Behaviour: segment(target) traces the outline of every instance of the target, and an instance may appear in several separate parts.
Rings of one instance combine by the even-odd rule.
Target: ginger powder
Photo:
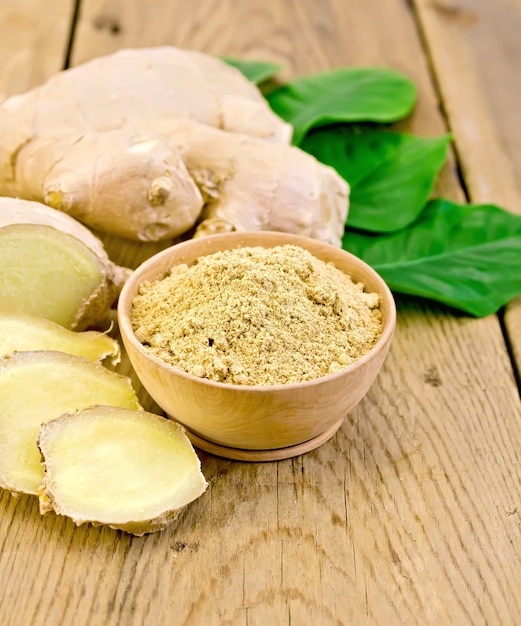
[[[276,385],[306,381],[339,371],[366,354],[381,336],[382,328],[379,293],[366,293],[363,284],[355,282],[331,264],[326,264],[298,246],[283,245],[271,248],[249,247],[223,251],[201,257],[192,265],[177,265],[161,280],[142,283],[132,306],[132,323],[136,336],[146,349],[163,361],[190,374],[214,381],[244,385]]]

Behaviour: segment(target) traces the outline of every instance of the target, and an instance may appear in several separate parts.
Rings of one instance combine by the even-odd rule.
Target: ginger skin
[[[348,185],[337,173],[297,148],[290,147],[291,128],[271,111],[256,87],[223,61],[198,52],[190,52],[168,47],[137,50],[124,50],[54,75],[47,83],[29,92],[9,98],[0,105],[0,194],[44,202],[103,232],[139,241],[160,241],[173,238],[204,222],[199,233],[205,233],[204,220],[216,220],[235,230],[279,230],[308,235],[339,245],[348,209]]]

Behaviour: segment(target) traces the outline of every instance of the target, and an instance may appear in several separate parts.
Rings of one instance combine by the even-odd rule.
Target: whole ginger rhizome
[[[199,258],[193,265],[176,265],[164,279],[142,284],[133,302],[132,323],[136,336],[146,349],[165,362],[193,375],[215,381],[243,385],[275,385],[306,381],[339,371],[363,356],[376,343],[382,331],[379,293],[366,293],[363,284],[353,282],[351,278],[330,264],[325,263],[297,245],[284,245],[271,248],[249,247],[223,251]]]

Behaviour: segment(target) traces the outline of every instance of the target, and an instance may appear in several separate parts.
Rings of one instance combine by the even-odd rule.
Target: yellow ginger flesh
[[[110,404],[126,408],[139,409],[139,404],[129,379],[81,357],[53,351],[17,352],[0,360],[0,486],[15,493],[36,494],[44,474],[36,442],[41,425],[67,412],[80,410],[96,404]]]
[[[45,465],[45,477],[40,490],[41,512],[50,510],[73,519],[76,524],[87,522],[107,525],[139,535],[161,529],[177,517],[179,511],[205,491],[207,484],[200,469],[200,463],[182,427],[174,421],[149,413],[99,405],[72,415],[65,415],[43,426],[38,441]]]

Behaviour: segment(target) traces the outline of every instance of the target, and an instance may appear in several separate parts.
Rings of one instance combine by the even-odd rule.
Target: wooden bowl
[[[375,379],[389,350],[396,324],[396,310],[391,292],[380,276],[360,259],[342,250],[314,239],[283,233],[262,231],[256,232],[220,234],[186,241],[160,252],[139,266],[122,290],[118,306],[118,317],[123,343],[136,373],[146,390],[167,415],[184,425],[193,444],[206,451],[228,458],[256,461],[283,459],[314,449],[331,437],[341,425],[346,414],[359,403]],[[133,333],[130,314],[132,302],[142,281],[154,281],[165,276],[173,265],[184,263],[189,265],[200,257],[222,250],[248,246],[272,247],[291,243],[304,248],[323,261],[334,263],[337,268],[365,284],[366,290],[380,293],[382,299],[383,333],[375,346],[358,361],[336,373],[306,382],[272,386],[250,386],[220,383],[197,377],[176,369],[146,352]]]

